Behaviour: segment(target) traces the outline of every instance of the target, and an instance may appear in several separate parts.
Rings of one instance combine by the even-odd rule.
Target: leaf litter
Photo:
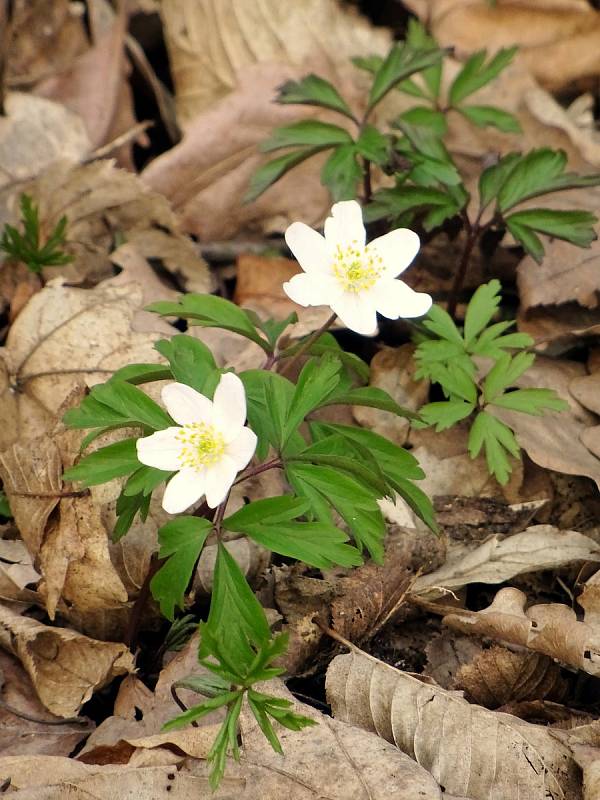
[[[207,756],[218,727],[211,719],[179,731],[163,732],[162,725],[180,710],[171,690],[188,706],[198,701],[184,680],[198,671],[195,637],[178,654],[166,647],[167,630],[154,604],[144,600],[165,517],[158,500],[122,541],[110,541],[119,481],[81,493],[61,479],[81,443],[59,423],[64,411],[115,370],[132,363],[164,364],[153,341],[174,334],[172,325],[143,310],[145,305],[183,291],[222,293],[261,315],[283,316],[294,310],[279,286],[299,270],[281,244],[281,233],[296,218],[318,226],[331,203],[319,177],[323,157],[308,160],[252,204],[240,204],[252,173],[266,160],[257,147],[275,127],[315,117],[308,107],[272,103],[277,87],[310,71],[325,75],[360,111],[364,76],[348,65],[350,56],[385,55],[394,32],[360,16],[350,3],[308,0],[283,13],[278,4],[175,0],[135,6],[137,22],[150,20],[168,54],[174,97],[164,85],[150,38],[138,40],[123,10],[88,0],[86,22],[73,3],[16,3],[6,61],[8,90],[0,123],[0,223],[17,223],[20,193],[32,194],[46,235],[66,213],[68,263],[34,275],[8,258],[0,266],[0,479],[14,519],[0,528],[0,784],[24,800],[69,797],[209,797]],[[600,484],[599,361],[594,355],[598,323],[597,245],[578,251],[558,239],[549,240],[542,264],[515,251],[515,240],[504,236],[498,261],[519,305],[519,323],[546,353],[515,385],[554,388],[570,408],[533,417],[502,409],[527,457],[504,488],[489,480],[483,459],[469,458],[466,429],[413,431],[406,420],[374,408],[354,407],[357,423],[411,449],[428,476],[421,486],[435,499],[441,536],[424,532],[401,501],[382,503],[388,531],[385,561],[349,571],[312,569],[282,561],[252,541],[233,538],[227,544],[275,625],[289,633],[288,686],[274,680],[271,692],[294,701],[319,726],[282,734],[285,756],[274,754],[251,718],[242,718],[242,761],[229,767],[216,798],[399,797],[517,800],[596,798],[600,781],[597,713],[600,517],[593,502]],[[588,2],[445,3],[405,0],[391,26],[405,25],[409,11],[426,20],[441,43],[455,48],[443,92],[469,55],[481,47],[522,46],[516,61],[492,89],[480,89],[476,102],[499,102],[519,118],[521,133],[500,133],[468,126],[458,113],[449,116],[448,143],[472,186],[482,167],[510,150],[552,145],[566,150],[571,168],[587,173],[600,162],[594,110],[599,14]],[[371,365],[370,383],[415,412],[433,396],[428,382],[415,380],[414,347],[400,325],[389,325],[365,357]],[[452,280],[447,261],[458,240],[449,230],[444,241],[425,241],[413,288],[448,295]],[[224,331],[193,328],[190,333],[215,348],[218,364],[242,370],[262,365],[261,349]],[[186,609],[200,615],[212,586],[216,545],[207,544],[186,595]],[[568,193],[554,195],[555,207],[600,209],[598,191],[590,187],[583,202]],[[304,309],[292,336],[307,334],[322,325],[321,309]],[[478,252],[466,285],[473,288],[488,279],[489,258]],[[264,477],[247,485],[252,501],[281,493]],[[165,145],[138,128],[147,116],[168,128]],[[389,95],[386,120],[405,110],[401,96]],[[209,265],[201,254],[222,250],[234,254]],[[132,641],[130,628],[141,598],[145,603]],[[110,432],[92,446],[120,440],[121,432]],[[132,66],[144,65],[144,91]],[[236,509],[248,498],[233,494]]]

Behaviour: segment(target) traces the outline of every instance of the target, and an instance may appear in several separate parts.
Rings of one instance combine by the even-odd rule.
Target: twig
[[[181,699],[177,693],[177,690],[174,683],[170,686],[170,692],[172,697],[174,701],[183,712],[187,712],[189,709]],[[198,722],[194,720],[190,722],[193,727],[199,727]]]
[[[148,128],[153,127],[155,123],[149,120],[140,122],[111,141],[103,145],[95,150],[81,162],[86,164],[98,159],[103,158],[124,145],[135,139]]]

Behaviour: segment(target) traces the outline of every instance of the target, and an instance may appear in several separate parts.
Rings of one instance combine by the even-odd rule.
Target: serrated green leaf
[[[485,50],[480,51],[472,55],[467,61],[452,83],[449,92],[449,103],[456,108],[464,99],[492,81],[505,69],[512,60],[518,48],[514,47],[500,50],[486,63],[487,54]]]
[[[390,151],[390,141],[388,137],[380,132],[374,125],[367,124],[362,129],[356,143],[356,149],[359,154],[369,161],[379,165],[386,164],[389,159]]]
[[[526,226],[518,224],[518,221],[511,221],[506,224],[509,230],[517,242],[521,244],[526,252],[539,264],[541,264],[545,253],[545,250],[541,240],[534,231]]]
[[[436,136],[440,138],[446,135],[448,128],[446,116],[441,112],[425,106],[416,106],[400,114],[400,119],[416,127],[431,129]]]
[[[454,343],[464,349],[464,339],[451,317],[445,310],[435,303],[430,309],[425,319],[422,324],[427,329],[441,338]]]
[[[444,364],[438,364],[432,378],[443,387],[446,396],[452,399],[460,398],[470,404],[475,405],[477,401],[477,387],[473,376],[467,371],[463,369],[460,362],[455,361]]]
[[[333,391],[319,406],[321,408],[333,405],[352,405],[377,408],[405,418],[411,419],[417,416],[415,413],[401,406],[386,392],[378,387],[370,386],[353,388],[346,390]]]
[[[269,524],[256,524],[244,526],[245,534],[267,549],[285,556],[293,558],[320,569],[329,569],[335,565],[347,567],[358,566],[363,562],[358,550],[347,543],[348,537],[345,533],[332,525],[321,522],[282,522],[275,525]]]
[[[313,147],[309,148],[303,148],[287,153],[269,161],[263,165],[252,175],[248,189],[243,197],[243,202],[248,203],[253,202],[271,186],[293,168],[304,161],[322,151],[323,147]]]
[[[141,465],[137,458],[136,443],[136,438],[129,438],[101,448],[86,456],[74,466],[64,472],[63,478],[68,481],[78,481],[87,487],[107,482],[115,478],[124,476],[138,469]]]
[[[518,240],[523,241],[523,231],[533,231],[566,241],[580,247],[588,247],[598,238],[593,226],[599,221],[597,217],[590,212],[573,210],[557,210],[541,209],[528,209],[511,214],[505,221],[509,229]],[[535,249],[537,255],[539,256],[539,249]],[[527,244],[523,242],[524,246],[528,249]]]
[[[415,50],[432,49],[438,47],[436,40],[428,33],[424,25],[419,21],[413,18],[409,18],[406,36],[406,43]],[[441,60],[430,67],[419,71],[419,77],[423,82],[427,88],[430,99],[435,100],[439,98],[443,65]]]
[[[362,177],[362,170],[357,159],[357,148],[353,143],[336,147],[326,161],[321,170],[321,183],[328,188],[335,202],[355,199],[357,195],[357,187]]]
[[[494,315],[501,301],[501,287],[500,282],[496,279],[480,286],[473,295],[469,303],[466,311],[464,329],[464,336],[466,347],[469,348],[473,341],[486,327]]]
[[[122,381],[137,385],[155,381],[168,380],[173,378],[171,370],[166,366],[162,364],[148,363],[141,363],[137,364],[131,364],[117,370],[113,375],[111,380]]]
[[[259,333],[247,312],[235,304],[223,298],[208,294],[199,294],[189,293],[181,296],[178,302],[160,301],[147,306],[146,310],[154,312],[164,316],[180,317],[189,320],[190,324],[206,327],[222,328],[234,332],[259,344],[268,353],[272,352],[269,344]]]
[[[344,129],[333,124],[315,120],[303,120],[292,124],[276,128],[268,139],[261,143],[260,148],[262,152],[271,152],[278,149],[290,147],[319,147],[323,149],[353,142],[349,133]]]
[[[439,432],[449,428],[466,418],[473,412],[475,405],[462,400],[451,400],[447,401],[433,402],[422,406],[419,410],[421,418],[429,425],[435,425],[436,431]]]
[[[488,469],[496,478],[501,485],[507,484],[511,471],[511,467],[507,456],[507,452],[515,457],[519,456],[519,448],[511,429],[489,413],[483,411],[477,415],[469,433],[468,447],[471,458],[475,458],[484,446]]]
[[[491,403],[507,388],[514,385],[516,381],[533,363],[535,359],[535,353],[520,352],[515,355],[503,354],[492,367],[486,376],[483,385],[483,395],[486,402]]]
[[[365,221],[370,222],[385,218],[396,218],[408,211],[416,212],[433,208],[443,208],[445,213],[451,216],[458,212],[460,208],[447,192],[436,188],[416,186],[403,185],[392,189],[383,189],[375,193],[372,201],[366,208],[364,214]]]
[[[235,513],[224,519],[223,527],[230,531],[243,533],[247,526],[259,524],[272,525],[293,520],[305,514],[309,507],[308,501],[304,498],[288,496],[268,498],[255,501],[244,506]]]
[[[402,81],[414,74],[432,66],[440,62],[443,56],[443,51],[436,47],[414,49],[407,44],[396,44],[382,63],[375,74],[369,97],[368,106],[369,111],[382,100],[388,92]]]
[[[203,342],[191,336],[184,334],[177,334],[169,339],[157,341],[154,346],[156,350],[168,360],[173,378],[177,381],[192,387],[202,394],[212,397],[221,374],[210,350]]]
[[[140,493],[145,496],[150,495],[160,483],[165,482],[173,473],[169,471],[165,471],[143,465],[131,475],[123,488],[123,494],[129,497]]]
[[[470,106],[462,106],[457,109],[462,114],[471,122],[479,127],[494,127],[503,132],[512,133],[517,133],[521,132],[521,127],[517,118],[512,114],[493,106],[477,105]]]
[[[525,413],[532,415],[542,415],[544,410],[563,411],[569,408],[568,403],[558,396],[554,390],[541,388],[526,388],[512,391],[496,397],[492,404],[496,406]]]
[[[137,514],[139,514],[142,521],[146,520],[149,510],[151,495],[145,495],[141,492],[135,495],[126,496],[122,490],[116,502],[117,521],[112,532],[112,541],[116,543],[128,532]]]
[[[161,430],[174,424],[170,416],[147,395],[135,386],[127,382],[111,379],[109,382],[95,386],[89,395],[83,399],[79,406],[68,410],[62,419],[69,428],[92,428],[117,429],[121,427],[136,426],[148,427],[153,430]]]
[[[509,153],[492,166],[486,168],[481,174],[479,181],[479,190],[481,206],[483,209],[495,198],[509,175],[521,158],[520,153]]]
[[[212,529],[212,523],[208,520],[191,516],[181,516],[158,529],[159,548],[159,559],[168,559],[153,577],[150,584],[152,595],[159,604],[163,615],[173,621],[176,607],[184,609],[185,592],[190,582],[194,568],[208,536]]]
[[[289,81],[280,86],[278,92],[277,102],[283,104],[306,104],[332,109],[354,120],[353,114],[345,101],[334,86],[328,81],[314,74],[310,74],[298,81]]]

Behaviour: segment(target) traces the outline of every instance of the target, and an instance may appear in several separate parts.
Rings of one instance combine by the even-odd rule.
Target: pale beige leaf
[[[545,728],[527,723],[509,715],[491,711],[469,703],[457,693],[426,684],[365,654],[356,651],[351,654],[336,657],[330,666],[327,675],[327,695],[335,717],[375,732],[398,747],[425,768],[449,793],[478,800],[577,800],[581,797],[578,772],[567,747],[554,739]]]
[[[423,594],[429,597],[439,596],[441,588],[456,589],[473,582],[492,583],[501,583],[519,574],[536,570],[553,569],[578,561],[600,561],[600,548],[592,539],[577,532],[560,530],[550,525],[530,526],[526,531],[504,538],[496,534],[475,548],[465,543],[455,545],[446,563],[436,571],[416,579],[412,591],[417,594]]]
[[[133,658],[126,646],[122,644],[98,641],[65,628],[47,626],[30,618],[19,615],[4,604],[0,604],[0,646],[18,657],[29,675],[41,701],[48,710],[60,717],[75,716],[83,704],[92,696],[93,692],[109,683],[116,676],[133,670]]]

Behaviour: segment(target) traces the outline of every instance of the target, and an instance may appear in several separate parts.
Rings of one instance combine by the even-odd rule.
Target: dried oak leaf
[[[488,50],[495,51],[502,47],[519,46],[519,58],[542,84],[554,90],[562,88],[577,80],[597,75],[600,65],[597,43],[600,32],[600,15],[587,0],[498,0],[493,5],[480,0],[406,0],[406,5],[430,25],[433,34],[442,45],[455,47],[460,55],[469,55],[481,49],[482,41]]]
[[[17,659],[4,651],[0,651],[0,672],[2,680],[2,688],[0,702],[0,754],[3,758],[7,756],[42,755],[68,756],[81,741],[88,737],[93,727],[92,720],[69,723],[47,711],[38,698],[31,680]]]
[[[460,694],[427,684],[408,674],[401,672],[356,649],[350,654],[335,657],[327,672],[326,689],[334,717],[376,733],[399,748],[431,773],[447,792],[477,800],[488,800],[493,797],[515,800],[580,800],[582,796],[578,771],[567,746],[554,739],[546,728],[524,722],[515,717],[470,704]]]
[[[412,593],[430,598],[442,596],[448,590],[455,590],[474,582],[493,584],[501,583],[519,574],[538,570],[553,569],[578,561],[591,561],[600,562],[600,548],[593,539],[577,532],[560,530],[550,525],[535,525],[520,533],[506,537],[494,535],[476,547],[466,543],[456,543],[449,549],[447,562],[435,571],[417,578],[412,588]]]
[[[333,0],[298,0],[291,6],[284,6],[276,0],[264,0],[259,4],[248,4],[242,0],[164,0],[160,7],[175,88],[179,121],[185,126],[200,113],[236,88],[242,75],[254,64],[288,64],[314,70],[314,58],[324,59],[331,67],[346,65],[350,58],[358,55],[385,54],[391,43],[391,36],[385,29],[374,27],[354,10]]]
[[[531,606],[527,608],[527,596],[516,588],[504,588],[498,592],[490,606],[478,612],[463,610],[452,611],[444,617],[444,623],[463,633],[483,636],[529,649],[592,675],[600,675],[600,634],[596,625],[584,620],[578,622],[576,612],[570,607],[557,603]]]
[[[6,604],[0,604],[0,645],[19,659],[29,676],[40,700],[47,709],[59,717],[74,717],[95,691],[110,683],[115,677],[132,671],[134,667],[132,655],[124,644],[98,641],[68,629],[48,626],[14,612]]]

